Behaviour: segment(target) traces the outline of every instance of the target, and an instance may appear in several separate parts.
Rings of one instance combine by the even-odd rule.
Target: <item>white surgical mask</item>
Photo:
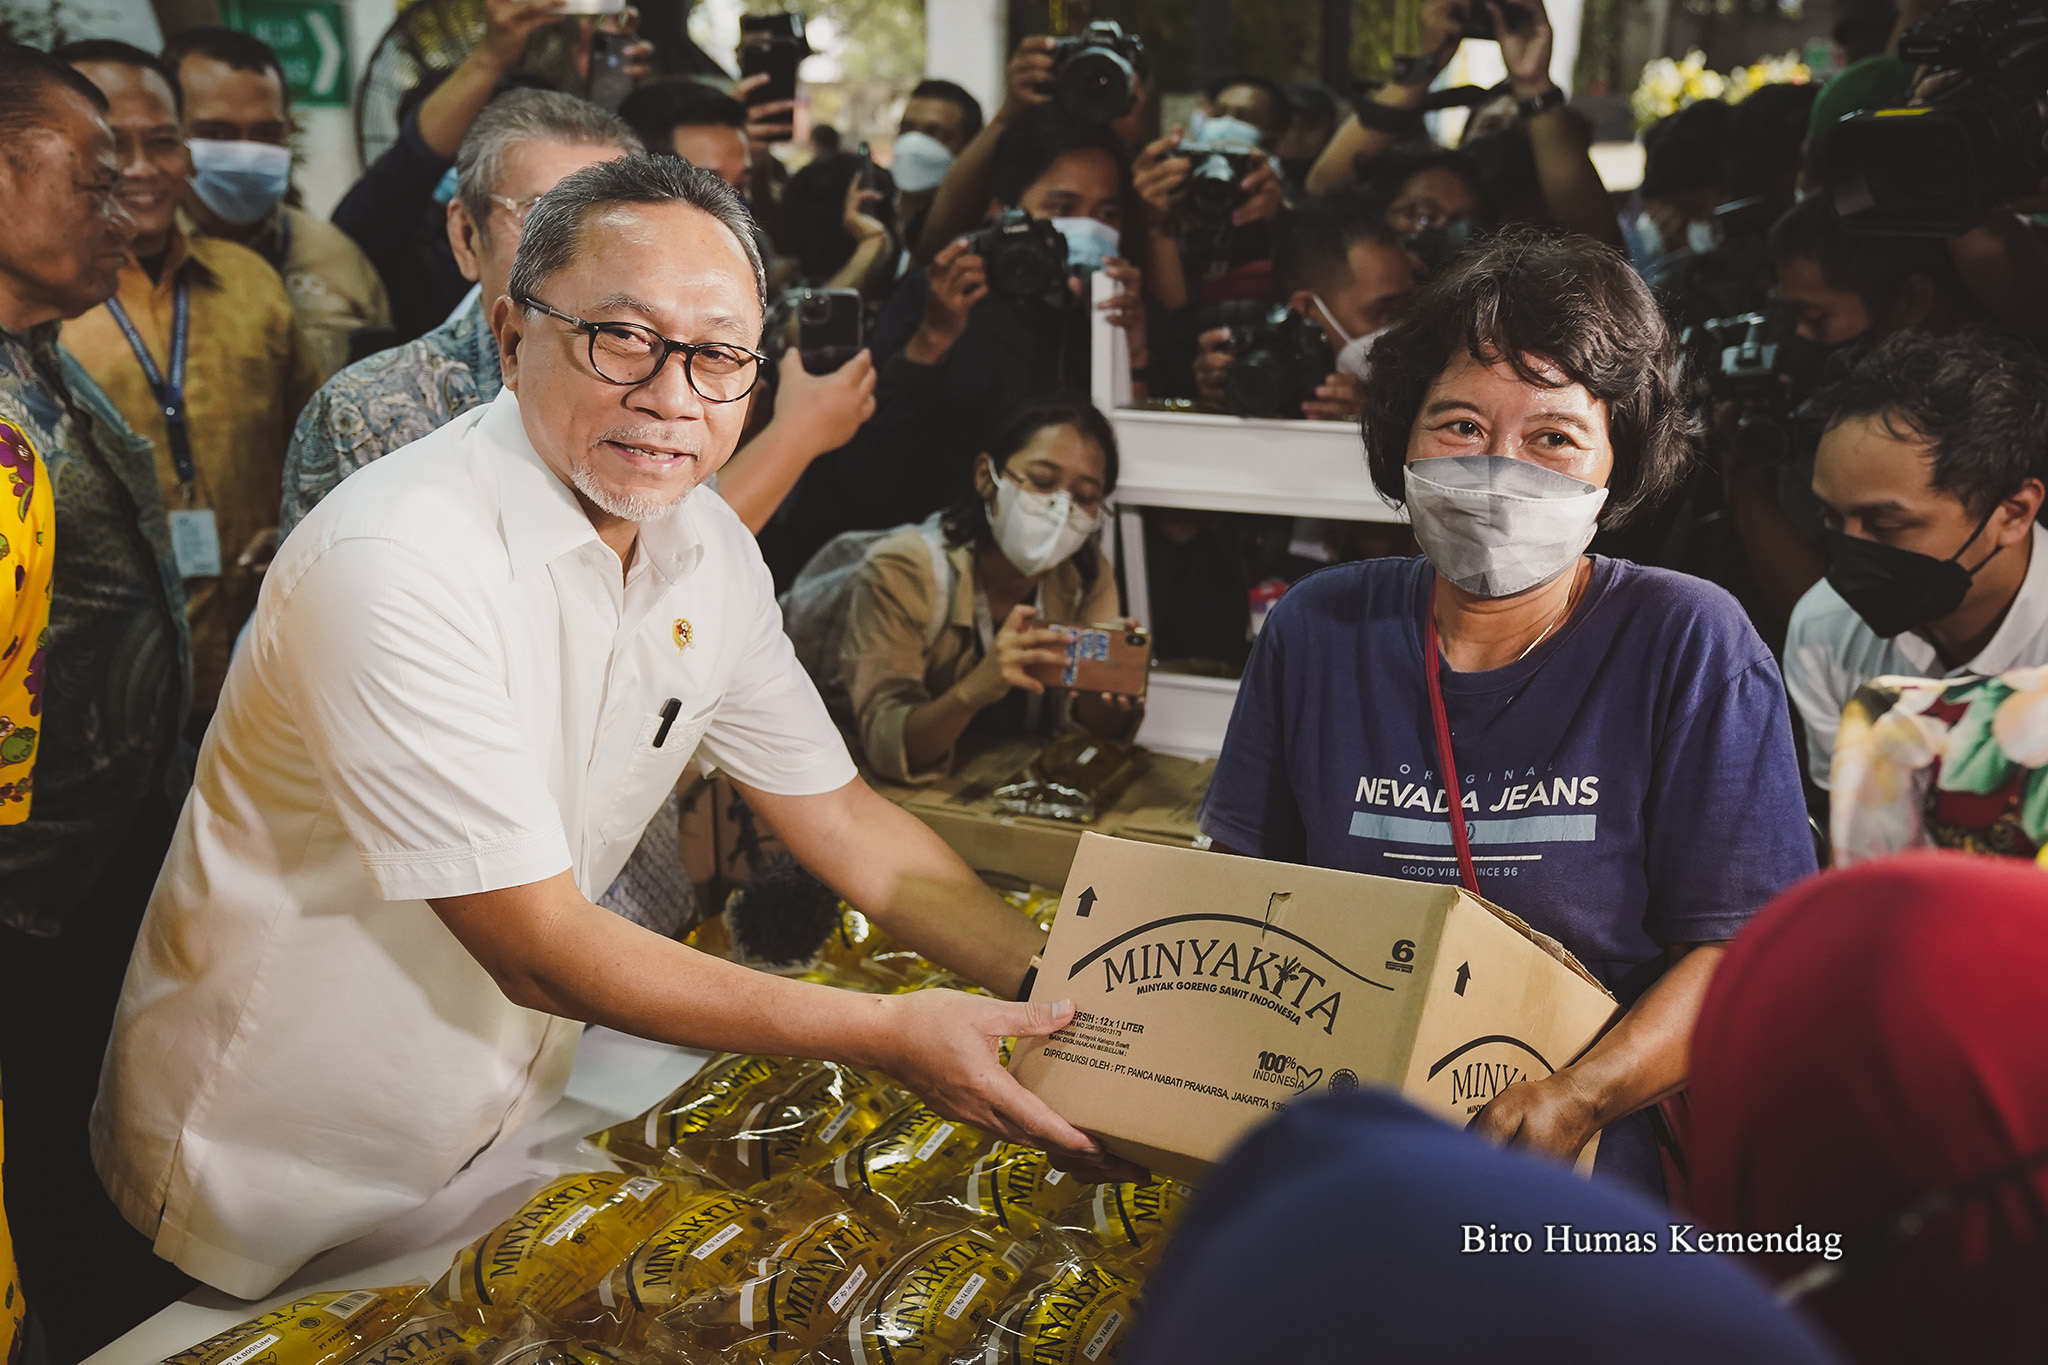
[[[1099,527],[1099,514],[1075,509],[1070,493],[1064,490],[1048,494],[1026,489],[989,465],[995,488],[995,507],[990,516],[990,526],[998,546],[1017,572],[1033,578],[1072,557],[1092,539]]]
[[[1410,463],[1405,470],[1406,505],[1417,542],[1439,575],[1475,597],[1503,599],[1550,582],[1574,566],[1593,537],[1608,491],[1530,462],[1490,454],[1431,458]]]
[[[954,158],[952,153],[936,139],[922,132],[910,131],[898,134],[893,146],[891,172],[899,189],[909,194],[935,189],[942,181]]]
[[[270,143],[241,140],[190,139],[189,144],[193,171],[190,182],[199,199],[221,219],[237,227],[255,223],[269,213],[290,187],[291,149]]]
[[[1091,217],[1054,217],[1049,221],[1067,242],[1069,267],[1094,270],[1100,269],[1107,258],[1116,254],[1120,238],[1119,230]]]
[[[1335,362],[1338,372],[1350,374],[1362,381],[1366,378],[1369,365],[1369,352],[1389,328],[1383,327],[1370,333],[1354,337],[1337,321],[1325,302],[1317,295],[1312,294],[1311,298],[1321,312],[1330,329],[1336,333],[1343,343],[1337,353]]]
[[[1209,116],[1198,110],[1190,115],[1183,145],[1188,146],[1239,151],[1256,151],[1263,139],[1260,130],[1246,121],[1229,116]]]

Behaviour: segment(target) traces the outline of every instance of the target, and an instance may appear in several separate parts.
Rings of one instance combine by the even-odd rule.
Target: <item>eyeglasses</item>
[[[745,397],[753,390],[766,357],[748,348],[722,343],[685,343],[671,340],[649,328],[633,324],[588,321],[547,306],[529,295],[520,295],[515,302],[570,325],[587,335],[591,368],[603,381],[620,386],[635,386],[649,382],[660,372],[671,354],[682,353],[687,383],[698,396],[711,403],[730,403]]]
[[[487,196],[490,202],[503,208],[511,219],[515,226],[523,229],[524,223],[541,196],[537,195],[517,200],[500,194],[492,194]]]

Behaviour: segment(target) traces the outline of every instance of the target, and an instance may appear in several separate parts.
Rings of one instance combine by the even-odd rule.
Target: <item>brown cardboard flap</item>
[[[1466,897],[1488,910],[1547,954],[1571,970],[1587,983],[1614,999],[1612,993],[1559,941],[1534,929],[1514,914],[1484,898],[1461,892]]]

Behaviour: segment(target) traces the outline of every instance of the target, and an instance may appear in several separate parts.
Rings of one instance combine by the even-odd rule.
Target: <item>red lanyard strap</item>
[[[1424,649],[1424,669],[1440,764],[1449,813],[1451,832],[1463,885],[1474,896],[1480,895],[1465,819],[1462,810],[1462,796],[1439,674],[1442,662],[1432,599],[1426,606]]]

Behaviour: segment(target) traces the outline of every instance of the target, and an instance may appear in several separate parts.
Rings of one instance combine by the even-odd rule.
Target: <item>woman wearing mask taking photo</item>
[[[974,463],[972,488],[949,509],[921,525],[906,527],[874,545],[854,577],[836,683],[824,689],[836,713],[852,722],[869,769],[896,783],[929,780],[950,771],[956,742],[971,727],[999,732],[1042,727],[1060,716],[1030,714],[1060,700],[1025,671],[1034,665],[1063,663],[1062,638],[1047,626],[1106,623],[1118,619],[1117,591],[1111,567],[1097,544],[1103,501],[1115,486],[1118,456],[1110,423],[1086,402],[1047,402],[1014,412]],[[1079,694],[1070,699],[1071,720],[1104,737],[1121,737],[1132,729],[1136,714],[1127,700]]]
[[[1423,558],[1338,565],[1297,583],[1269,616],[1247,667],[1201,823],[1217,847],[1261,857],[1468,887],[1562,942],[1620,999],[1627,1012],[1585,1055],[1502,1090],[1474,1119],[1482,1133],[1570,1158],[1600,1132],[1596,1171],[1662,1191],[1655,1137],[1644,1110],[1685,1085],[1689,1033],[1722,945],[1762,903],[1815,868],[1783,690],[1774,660],[1729,594],[1701,580],[1583,553],[1596,530],[1647,510],[1676,485],[1689,456],[1692,426],[1677,388],[1678,350],[1649,294],[1619,254],[1588,239],[1511,230],[1468,252],[1432,281],[1374,349],[1363,422],[1369,468],[1382,495],[1406,505]]]

